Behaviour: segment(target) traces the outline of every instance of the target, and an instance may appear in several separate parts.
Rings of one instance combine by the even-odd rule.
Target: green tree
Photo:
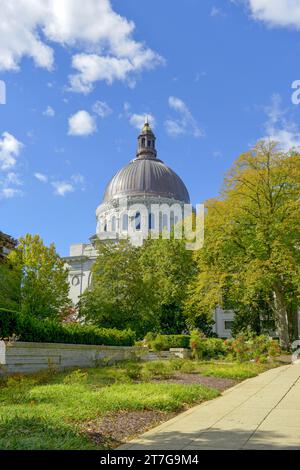
[[[141,249],[133,246],[127,240],[123,240],[118,243],[110,242],[97,242],[98,257],[92,269],[92,287],[81,296],[79,304],[80,316],[87,321],[102,327],[130,328],[136,332],[139,339],[149,331],[158,329],[156,308],[150,283],[144,280],[140,262],[140,255]]]
[[[225,305],[228,298],[237,305],[259,309],[259,303],[266,302],[272,308],[281,345],[286,348],[297,334],[295,330],[297,312],[300,302],[300,159],[295,151],[283,152],[273,143],[260,142],[250,151],[241,155],[237,160],[226,178],[223,190],[219,198],[208,201],[205,225],[205,237],[204,248],[195,255],[199,273],[189,286],[189,295],[185,307],[188,315],[209,315],[217,305]]]
[[[58,319],[70,305],[70,301],[68,298],[69,287],[68,280],[68,271],[64,266],[64,262],[57,253],[53,244],[46,248],[42,240],[38,235],[32,235],[28,234],[20,239],[17,248],[9,254],[8,259],[11,269],[15,276],[20,276],[21,285],[19,306],[22,313],[34,316],[38,318],[47,318]]]
[[[180,333],[186,329],[186,319],[184,315],[183,308],[184,302],[186,298],[186,288],[196,271],[196,267],[193,258],[192,251],[187,250],[185,244],[185,240],[176,240],[172,234],[170,239],[159,238],[158,240],[149,239],[144,244],[141,255],[141,265],[144,278],[152,287],[153,294],[157,312],[160,332],[166,334],[175,334]]]
[[[5,261],[0,262],[0,308],[11,310],[20,310],[21,300],[21,270],[14,267],[8,260],[3,260]]]

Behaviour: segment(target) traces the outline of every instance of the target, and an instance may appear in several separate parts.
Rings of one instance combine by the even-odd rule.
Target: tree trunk
[[[299,337],[298,318],[298,311],[297,307],[293,306],[292,307],[288,309],[289,332],[290,342],[294,342],[293,341],[298,339]]]
[[[284,349],[288,350],[290,345],[289,335],[288,312],[283,290],[279,287],[276,287],[273,292],[274,302],[274,309],[276,326],[278,331],[280,346]]]

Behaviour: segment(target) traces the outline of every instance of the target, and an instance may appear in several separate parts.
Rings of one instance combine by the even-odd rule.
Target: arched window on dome
[[[142,141],[142,148],[144,148],[146,143],[146,139],[144,138],[143,137],[141,143]]]
[[[114,215],[111,220],[111,231],[114,232],[116,231],[116,218]]]
[[[141,216],[140,212],[137,212],[135,215],[135,221],[134,219],[135,225],[135,230],[139,231],[140,229],[141,231]]]
[[[155,215],[152,213],[150,213],[149,216],[148,220],[149,220],[148,226],[149,230],[154,229],[155,229]]]
[[[129,230],[128,229],[128,214],[124,214],[122,218],[122,229],[125,231]]]

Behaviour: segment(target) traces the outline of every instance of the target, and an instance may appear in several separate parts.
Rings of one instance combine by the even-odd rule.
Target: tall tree
[[[79,304],[80,316],[87,321],[103,327],[130,328],[137,332],[138,337],[143,337],[147,332],[157,328],[156,304],[152,300],[153,294],[150,283],[144,280],[140,262],[140,249],[131,245],[129,241],[123,240],[118,243],[110,242],[99,242],[97,246],[98,252],[98,257],[92,269],[92,287],[82,295]]]
[[[237,160],[225,180],[224,188],[219,198],[208,201],[205,225],[205,235],[204,248],[195,255],[199,271],[195,280],[190,284],[186,310],[188,315],[201,314],[209,314],[218,304],[223,305],[226,299],[230,298],[232,302],[246,306],[258,306],[262,302],[268,302],[273,310],[281,345],[287,348],[295,334],[296,317],[300,301],[300,155],[292,151],[284,153],[274,143],[260,142],[250,151],[241,155]]]
[[[183,305],[187,294],[186,289],[192,277],[196,271],[196,266],[192,255],[192,251],[186,249],[185,240],[176,240],[172,234],[170,239],[161,239],[156,240],[150,239],[146,241],[142,249],[141,258],[141,265],[144,278],[151,284],[154,298],[157,306],[158,318],[161,332],[167,334],[173,334],[180,333],[186,329],[186,319],[183,312]]]
[[[19,273],[21,281],[20,300],[19,305],[22,313],[34,316],[40,318],[45,318],[60,319],[61,314],[71,305],[68,296],[69,289],[68,278],[68,272],[64,266],[64,262],[57,253],[53,244],[48,247],[45,246],[41,238],[37,235],[32,235],[28,234],[20,239],[17,248],[8,255],[8,261],[14,273]]]
[[[0,308],[11,310],[20,310],[21,304],[21,270],[12,265],[8,260],[2,260],[0,263]]]

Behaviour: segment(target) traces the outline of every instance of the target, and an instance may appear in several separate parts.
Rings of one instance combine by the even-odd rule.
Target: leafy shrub
[[[228,354],[228,349],[227,345],[225,341],[219,338],[206,338],[202,333],[197,330],[193,330],[191,333],[190,346],[193,352],[193,356],[197,359],[204,359],[223,358]]]
[[[213,358],[219,358],[223,357],[228,353],[228,349],[224,340],[219,338],[207,338],[203,340],[203,351],[202,349],[203,357],[206,358],[210,359]]]
[[[49,320],[45,320],[41,321],[29,316],[25,316],[13,311],[0,310],[0,338],[8,338],[14,334],[18,337],[19,341],[30,342],[64,343],[73,344],[109,345],[111,346],[130,346],[134,345],[135,337],[135,333],[130,330],[123,330],[99,328],[92,325],[84,325],[76,323],[71,324],[61,324],[55,321]]]
[[[196,373],[197,371],[197,367],[194,361],[184,361],[180,369],[182,373],[191,374]]]
[[[203,341],[204,337],[205,337],[203,333],[198,331],[199,330],[194,330],[191,332],[190,341],[190,348],[192,349],[193,357],[197,359],[202,358],[203,354],[203,349],[204,345]]]
[[[274,357],[280,355],[281,351],[277,341],[271,339],[265,335],[256,336],[250,333],[242,333],[237,335],[235,339],[227,341],[226,343],[229,350],[237,360],[241,361],[245,361],[254,360],[257,362],[265,362],[268,357]]]
[[[68,384],[86,383],[88,378],[88,373],[85,371],[78,369],[77,369],[66,375],[66,376],[63,381],[63,383]]]
[[[146,342],[150,348],[156,351],[163,351],[168,350],[171,348],[189,348],[190,339],[190,335],[155,335],[152,333],[148,333],[145,338]]]
[[[156,378],[156,379],[163,378],[168,378],[172,377],[173,373],[173,371],[172,367],[168,362],[164,361],[155,361],[151,362],[148,362],[143,365],[142,376],[144,379],[148,380]]]
[[[140,379],[142,372],[142,366],[141,364],[137,362],[133,362],[133,363],[128,364],[126,368],[126,372],[128,377],[133,380],[137,380]]]

